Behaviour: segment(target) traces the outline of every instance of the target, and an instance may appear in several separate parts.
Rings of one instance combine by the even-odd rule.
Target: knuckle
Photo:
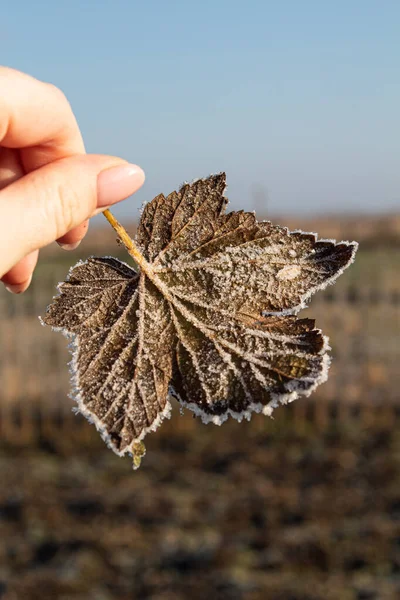
[[[51,83],[46,83],[46,85],[53,95],[57,101],[69,106],[69,102],[66,96],[62,90],[55,85]]]
[[[90,217],[93,212],[92,200],[97,201],[93,196],[91,186],[78,181],[74,177],[74,170],[67,169],[63,174],[56,170],[52,172],[48,169],[44,175],[39,168],[30,179],[30,195],[31,210],[37,214],[41,227],[37,234],[49,243],[60,238]],[[38,239],[38,247],[41,243],[41,239]]]
[[[50,89],[50,93],[52,97],[52,102],[56,109],[55,113],[59,115],[59,129],[58,134],[63,138],[71,138],[74,142],[75,151],[84,151],[84,148],[76,118],[71,105],[67,97],[63,91],[52,83],[46,83],[45,85]]]
[[[44,84],[48,87],[54,100],[55,105],[57,105],[64,115],[67,117],[68,121],[70,120],[74,122],[73,111],[70,103],[67,97],[63,91],[55,85],[51,83]]]
[[[57,200],[54,204],[54,219],[56,230],[56,237],[59,237],[63,235],[75,226],[80,219],[79,218],[81,211],[81,204],[78,192],[68,185],[63,183],[57,185],[57,191],[56,196]]]

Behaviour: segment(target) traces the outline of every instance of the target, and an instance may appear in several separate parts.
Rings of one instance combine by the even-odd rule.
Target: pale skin
[[[82,136],[70,105],[63,93],[53,85],[42,82],[15,70],[0,66],[0,278],[10,292],[21,293],[28,288],[37,262],[40,248],[55,241],[66,250],[75,249],[85,235],[90,218],[137,191],[144,183],[144,174],[141,168],[118,157],[86,154]]]

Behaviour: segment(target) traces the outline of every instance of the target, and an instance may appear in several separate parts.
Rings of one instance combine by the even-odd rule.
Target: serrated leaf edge
[[[170,419],[172,407],[167,397],[165,408],[157,415],[157,417],[149,427],[143,429],[140,435],[132,441],[131,445],[120,452],[113,443],[103,423],[93,412],[86,408],[80,391],[79,372],[77,366],[77,361],[79,350],[79,334],[68,332],[65,328],[59,327],[51,326],[52,330],[63,334],[69,340],[68,349],[73,357],[68,364],[70,376],[71,391],[67,396],[78,405],[72,407],[72,411],[76,414],[81,414],[87,419],[90,424],[94,424],[97,430],[108,447],[116,454],[121,457],[127,454],[133,457],[133,445],[143,439],[149,433],[156,430],[160,426],[164,419]],[[90,258],[96,258],[95,256],[91,256],[84,260],[79,260],[75,265],[71,266],[66,277],[65,281],[59,282],[57,286],[58,295],[53,296],[52,301],[56,299],[61,292],[61,288],[64,283],[68,281],[73,270],[77,267],[86,264]],[[118,259],[123,264],[132,270],[132,266],[123,261]],[[47,326],[40,315],[39,318],[41,325]],[[111,256],[105,256],[104,258],[116,259]]]

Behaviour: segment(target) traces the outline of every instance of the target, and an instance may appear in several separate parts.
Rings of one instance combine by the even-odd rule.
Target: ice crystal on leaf
[[[95,424],[116,454],[132,453],[136,467],[145,449],[141,441],[148,432],[157,428],[170,411],[169,394],[205,421],[220,424],[230,416],[240,420],[255,411],[270,415],[275,407],[309,394],[326,379],[329,363],[327,340],[310,319],[299,319],[295,316],[313,293],[333,282],[354,259],[357,243],[318,240],[316,235],[299,231],[292,232],[268,222],[258,222],[254,214],[242,211],[226,213],[225,177],[223,173],[184,186],[167,197],[159,195],[145,206],[136,236],[135,257],[140,266],[137,270],[114,258],[90,258],[72,268],[66,281],[59,285],[59,294],[48,308],[43,322],[73,337],[73,376],[79,410]]]

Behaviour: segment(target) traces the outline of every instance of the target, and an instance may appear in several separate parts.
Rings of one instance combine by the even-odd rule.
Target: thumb
[[[26,175],[0,191],[0,212],[1,216],[0,235],[0,277],[22,258],[30,252],[53,242],[84,221],[98,212],[136,192],[144,182],[144,173],[140,167],[128,163],[119,158],[99,155],[77,155],[50,163]]]

